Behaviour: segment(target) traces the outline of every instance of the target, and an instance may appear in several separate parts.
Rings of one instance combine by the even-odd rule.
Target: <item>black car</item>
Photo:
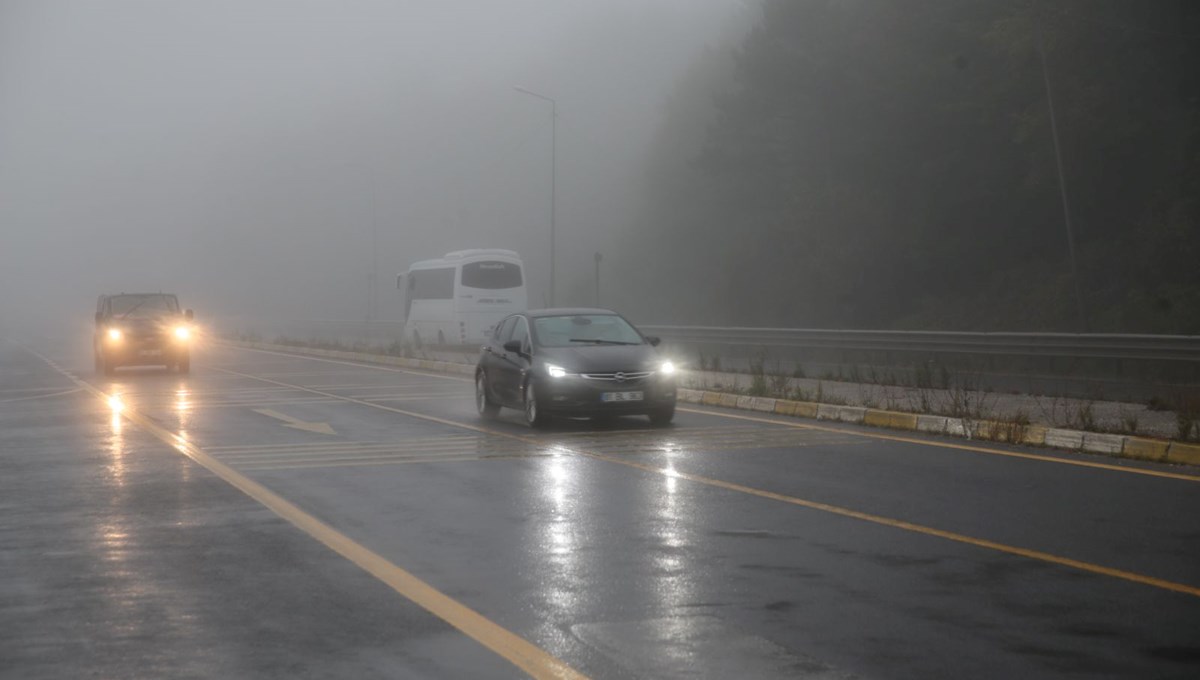
[[[619,415],[647,415],[654,425],[665,426],[672,421],[676,403],[675,366],[657,353],[658,338],[642,335],[632,324],[615,312],[603,309],[547,309],[514,314],[501,321],[482,350],[475,374],[477,411],[484,417],[494,416],[502,406],[523,410],[527,424],[537,428],[552,416],[586,416],[596,418]]]
[[[190,369],[190,352],[194,332],[192,326],[193,313],[191,309],[181,311],[177,297],[172,294],[156,293],[122,294],[102,295],[98,297],[93,340],[95,368],[98,373],[112,375],[117,367],[135,365],[163,365],[168,368],[175,367],[179,373],[188,373]]]

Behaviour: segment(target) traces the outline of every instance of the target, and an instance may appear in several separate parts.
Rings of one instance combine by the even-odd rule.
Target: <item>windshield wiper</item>
[[[601,339],[590,339],[570,338],[569,342],[586,342],[599,344],[622,345],[637,345],[642,343],[611,340]]]

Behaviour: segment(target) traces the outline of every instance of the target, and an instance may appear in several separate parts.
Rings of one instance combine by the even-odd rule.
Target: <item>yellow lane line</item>
[[[890,527],[1067,567],[1179,593],[1200,597],[1200,588],[1167,580],[1043,552],[1010,545],[842,507],[799,498],[716,479],[653,466],[592,451],[572,448],[570,452],[593,459],[628,467],[653,474],[681,479],[705,485]],[[354,399],[342,398],[347,401],[428,421],[538,445],[548,445],[549,443],[529,437]],[[258,380],[284,386],[288,384],[265,378],[229,371],[249,379]],[[315,389],[291,384],[294,389],[321,394],[327,394]]]
[[[863,432],[813,424],[790,422],[768,418],[687,408],[677,408],[677,411],[784,426],[789,428],[857,435],[868,438],[967,451],[1030,460],[1149,476],[1195,482],[1200,482],[1200,476],[1094,462],[1070,459],[973,445],[939,441],[934,441],[904,436],[870,432]]]
[[[533,677],[563,680],[582,679],[586,677],[566,663],[436,589],[419,578],[358,543],[261,485],[222,463],[197,446],[163,428],[134,409],[123,408],[121,415],[213,473],[292,524],[386,584],[398,593],[443,620]],[[110,396],[91,384],[77,378],[47,360],[52,365],[86,391],[107,403]]]
[[[715,487],[812,509],[882,525],[1046,562],[1190,595],[1200,597],[1200,588],[1140,574],[1055,555],[1050,553],[1018,547],[913,523],[777,493],[715,479],[637,463],[629,460],[612,459],[602,455],[588,452],[578,452],[584,455],[624,465],[648,472],[687,480]]]

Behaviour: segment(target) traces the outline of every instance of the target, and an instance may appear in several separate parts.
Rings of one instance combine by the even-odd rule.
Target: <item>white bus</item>
[[[511,250],[489,249],[472,249],[451,252],[440,258],[413,263],[406,273],[397,276],[397,288],[404,292],[405,318],[404,341],[419,346],[423,344],[481,344],[497,323],[509,314],[527,309],[527,297],[522,263],[517,253]]]

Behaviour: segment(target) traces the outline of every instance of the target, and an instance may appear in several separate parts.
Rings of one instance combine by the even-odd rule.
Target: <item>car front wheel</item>
[[[525,419],[528,425],[533,428],[539,428],[544,426],[547,421],[547,417],[543,412],[538,401],[537,393],[535,383],[531,381],[526,387],[524,407]]]
[[[483,371],[479,371],[476,376],[475,385],[475,393],[477,410],[480,416],[486,418],[492,418],[496,416],[501,406],[492,401],[488,393],[488,387],[486,373]]]

